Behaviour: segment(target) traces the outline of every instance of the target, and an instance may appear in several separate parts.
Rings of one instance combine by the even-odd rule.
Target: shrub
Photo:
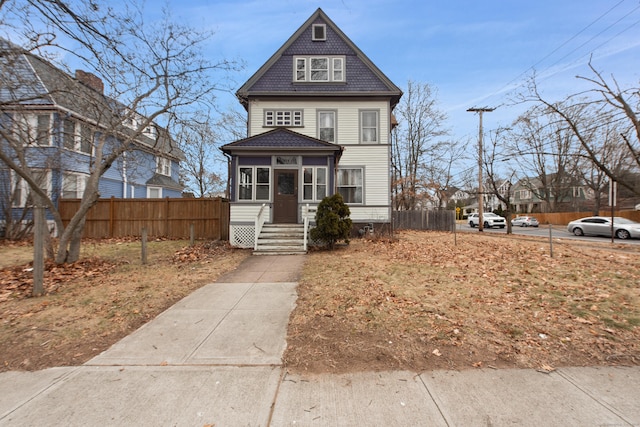
[[[349,207],[345,204],[341,195],[338,193],[331,196],[325,197],[318,206],[315,218],[316,226],[310,232],[311,238],[317,241],[321,241],[327,244],[331,250],[335,245],[338,240],[344,240],[348,243],[353,221],[349,218],[350,212]]]

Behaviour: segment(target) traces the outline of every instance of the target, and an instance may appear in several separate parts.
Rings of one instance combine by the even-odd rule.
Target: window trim
[[[88,174],[73,172],[64,171],[62,174],[62,183],[60,191],[60,199],[77,199],[81,198],[86,188],[86,184],[89,177]],[[66,181],[68,177],[75,177],[76,184],[75,197],[65,197],[65,191]]]
[[[302,109],[267,109],[263,111],[263,127],[304,127],[304,115]],[[280,119],[277,117],[280,116]]]
[[[31,191],[29,184],[21,177],[11,170],[10,183],[11,181],[11,189],[12,193],[16,184],[16,179],[18,182],[20,193],[20,199],[16,201],[14,193],[11,202],[11,206],[17,208],[24,208],[28,206],[26,202],[29,198]],[[32,169],[32,172],[44,172],[45,176],[44,190],[49,198],[51,197],[52,185],[52,177],[51,170],[47,169]]]
[[[93,127],[83,122],[69,118],[63,118],[62,123],[62,144],[63,148],[72,151],[91,156],[93,154],[95,133]],[[72,141],[67,140],[69,134],[66,128],[66,123],[72,123],[74,127],[71,135]],[[88,150],[84,150],[84,137],[87,136],[89,143]],[[83,135],[86,130],[89,135]],[[68,144],[69,141],[73,144]]]
[[[162,199],[163,197],[163,188],[159,186],[147,186],[146,191],[147,199]],[[150,192],[153,190],[158,190],[158,197],[151,197]]]
[[[337,110],[331,109],[318,109],[316,114],[317,118],[317,139],[332,143],[337,144],[338,138],[337,139],[338,134],[337,121]],[[321,123],[320,116],[325,113],[331,113],[333,116],[333,140],[326,140],[321,137],[321,128]]]
[[[246,166],[238,166],[237,174],[236,197],[235,197],[238,202],[267,202],[271,200],[272,187],[273,183],[272,174],[273,167],[264,165],[254,166]],[[251,198],[241,198],[240,188],[247,185],[240,181],[241,171],[244,169],[251,170],[251,181],[249,184],[251,187]],[[268,183],[258,183],[258,169],[267,169]],[[257,199],[258,186],[267,187],[267,198],[265,199],[261,198]]]
[[[519,196],[520,200],[528,200],[532,199],[532,191],[527,189],[523,189],[519,190]]]
[[[351,188],[355,187],[356,188],[361,187],[361,201],[352,202],[345,200],[345,203],[352,205],[365,205],[365,166],[344,166],[342,167],[338,167],[336,175],[336,192],[342,194],[339,189],[345,187]],[[361,181],[360,185],[352,185],[346,186],[344,185],[340,186],[340,172],[346,170],[361,170]]]
[[[340,83],[345,82],[346,77],[346,56],[342,55],[311,55],[307,56],[293,56],[293,83]],[[311,65],[312,59],[326,59],[327,63],[327,78],[322,80],[318,79],[312,79],[312,72]],[[334,68],[337,62],[336,59],[340,59],[341,66],[340,70],[335,70]],[[336,74],[335,71],[341,71],[341,78],[336,78]],[[298,68],[299,61],[303,66],[302,68]]]
[[[13,132],[22,146],[39,146],[44,147],[52,145],[53,135],[52,131],[53,125],[52,115],[49,113],[31,113],[27,114],[23,113],[16,113],[10,119]],[[47,139],[46,144],[39,144],[41,130],[39,121],[40,117],[44,117],[48,117]]]
[[[302,177],[302,200],[306,202],[318,202],[328,195],[329,183],[328,170],[328,166],[304,166],[301,171]],[[321,169],[325,171],[324,174],[325,184],[318,184],[318,170],[322,170]],[[312,178],[310,183],[305,182],[305,170],[312,170]],[[305,188],[310,186],[312,189],[311,199],[305,197]],[[318,196],[318,187],[323,185],[325,190],[323,198]]]
[[[156,156],[156,173],[166,176],[167,176],[171,177],[172,167],[172,160],[165,157],[160,156]],[[164,173],[168,170],[168,173]]]
[[[326,41],[326,24],[322,23],[324,24],[312,24],[312,41]],[[318,35],[316,31],[318,29],[322,29],[322,34]]]
[[[35,130],[36,134],[34,139],[35,145],[40,146],[51,146],[52,136],[52,119],[51,114],[36,114],[36,128]],[[46,144],[39,144],[41,131],[40,127],[40,117],[48,117],[48,127],[46,130]]]
[[[360,144],[380,144],[380,110],[376,109],[363,109],[359,111],[359,140]],[[376,121],[375,128],[376,136],[375,141],[364,141],[365,128],[364,125],[364,113],[375,113]],[[367,129],[371,129],[374,127],[367,127]]]

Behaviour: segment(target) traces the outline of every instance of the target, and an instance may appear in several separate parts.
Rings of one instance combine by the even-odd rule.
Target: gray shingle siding
[[[271,131],[228,144],[222,147],[223,151],[228,152],[233,151],[234,148],[256,148],[283,147],[295,149],[296,148],[313,148],[332,151],[340,151],[340,146],[326,142],[282,128],[271,130]]]
[[[254,96],[289,96],[302,95],[325,96],[338,95],[342,96],[381,95],[390,97],[394,106],[403,92],[393,84],[319,8],[314,15],[271,57],[267,63],[238,90],[237,94],[242,100]],[[345,56],[345,80],[341,82],[294,82],[294,56]],[[312,24],[326,24],[326,41],[312,41]]]

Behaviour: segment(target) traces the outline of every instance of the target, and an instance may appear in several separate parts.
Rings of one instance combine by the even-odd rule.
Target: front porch
[[[261,205],[250,205],[240,204],[231,206],[231,219],[229,229],[229,241],[232,246],[244,248],[252,248],[256,251],[267,249],[267,246],[277,246],[278,241],[288,241],[286,246],[292,246],[300,247],[302,253],[307,251],[309,238],[309,231],[315,221],[316,205],[304,204],[298,204],[297,210],[298,214],[298,220],[290,223],[277,223],[272,220],[273,209],[271,203],[265,203]]]

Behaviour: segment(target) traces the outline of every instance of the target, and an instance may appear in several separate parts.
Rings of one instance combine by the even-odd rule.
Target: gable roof
[[[271,95],[304,96],[378,96],[389,97],[393,108],[402,96],[402,91],[349,39],[323,11],[319,8],[285,43],[235,94],[246,109],[249,97]],[[329,82],[314,83],[310,82],[293,83],[293,57],[299,55],[345,55],[345,81],[333,83]],[[326,24],[326,41],[312,41],[312,24]]]
[[[60,109],[67,112],[72,117],[96,124],[111,131],[116,131],[123,135],[133,136],[135,131],[123,125],[121,113],[129,110],[126,106],[83,83],[44,59],[0,37],[0,107],[9,110],[13,107],[41,109]],[[153,123],[158,132],[156,140],[143,133],[139,133],[135,138],[135,142],[152,151],[164,153],[180,160],[186,157],[172,139],[167,129]]]
[[[342,146],[317,139],[292,131],[286,128],[278,128],[267,132],[233,142],[220,147],[222,151],[229,154],[240,151],[267,151],[271,152],[278,151],[307,151],[334,152],[339,158],[343,150]]]

